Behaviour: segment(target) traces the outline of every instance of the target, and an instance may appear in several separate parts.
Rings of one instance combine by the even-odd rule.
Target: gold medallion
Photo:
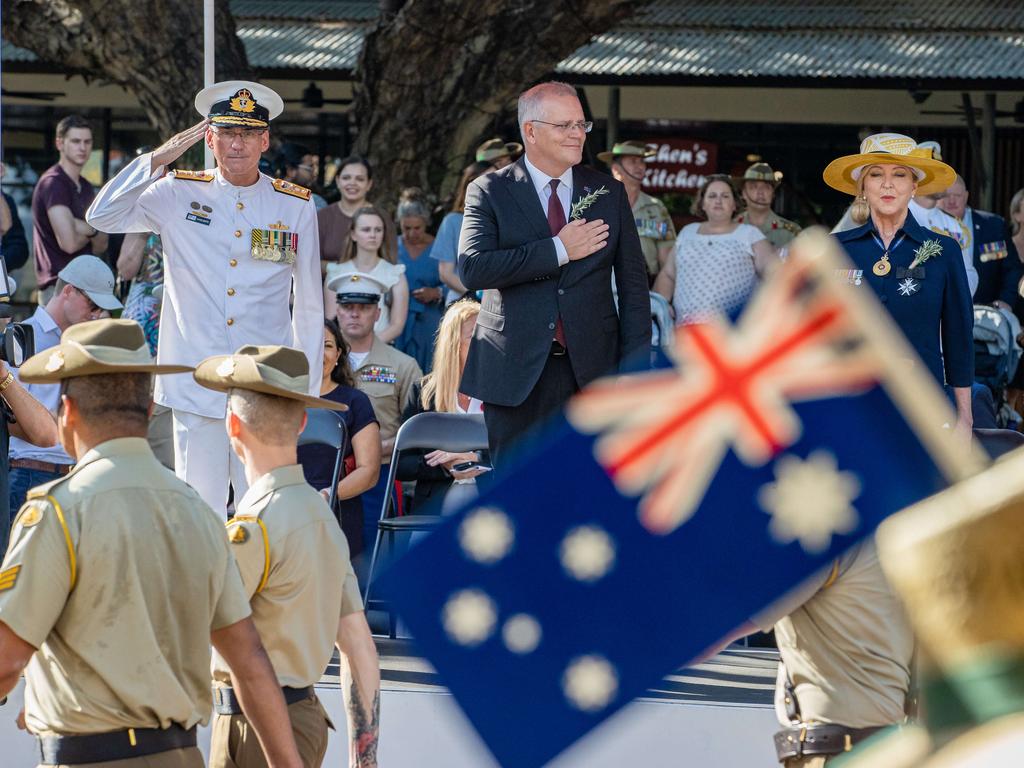
[[[873,266],[872,270],[875,275],[880,276],[886,276],[891,270],[891,265],[887,255],[883,255]]]

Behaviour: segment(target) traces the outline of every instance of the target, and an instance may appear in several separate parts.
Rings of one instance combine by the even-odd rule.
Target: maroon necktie
[[[566,216],[557,192],[560,179],[554,178],[549,181],[551,192],[548,203],[547,218],[551,235],[555,238],[566,224]],[[558,342],[564,347],[566,345],[562,319],[558,316],[553,339]]]

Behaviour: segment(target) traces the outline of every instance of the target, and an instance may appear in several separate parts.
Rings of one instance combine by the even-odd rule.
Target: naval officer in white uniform
[[[321,370],[323,350],[323,304],[315,204],[309,189],[260,174],[257,163],[269,144],[269,122],[283,111],[282,99],[272,90],[253,82],[231,81],[212,85],[196,95],[195,106],[204,118],[199,124],[175,136],[153,152],[139,156],[104,186],[87,212],[87,222],[104,232],[154,232],[161,235],[165,261],[165,283],[157,360],[193,365],[209,356],[228,354],[244,345],[286,345],[305,351],[312,370]],[[155,400],[173,410],[176,472],[216,511],[226,511],[229,479],[238,500],[247,490],[243,467],[230,448],[223,425],[226,395],[199,386],[188,377],[168,377],[156,385]],[[202,171],[168,171],[166,167],[202,138],[212,150],[218,168]]]

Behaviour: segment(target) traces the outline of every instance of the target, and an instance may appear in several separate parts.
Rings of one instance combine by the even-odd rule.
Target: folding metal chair
[[[370,593],[373,576],[384,535],[388,535],[388,549],[393,552],[396,534],[431,530],[439,524],[442,517],[438,514],[431,515],[415,514],[398,517],[390,515],[394,507],[395,478],[400,452],[415,449],[428,450],[437,449],[452,452],[468,452],[488,449],[486,426],[482,415],[425,412],[415,415],[401,425],[396,436],[389,467],[385,495],[380,512],[378,528],[364,590],[363,600],[366,610],[370,609]],[[389,611],[391,638],[396,637],[396,622],[393,614]],[[386,609],[386,601],[377,601],[377,607]]]
[[[319,444],[326,445],[336,450],[336,456],[329,496],[329,506],[336,515],[337,487],[340,481],[348,439],[346,425],[338,412],[319,408],[306,408],[307,423],[298,440],[298,445]]]

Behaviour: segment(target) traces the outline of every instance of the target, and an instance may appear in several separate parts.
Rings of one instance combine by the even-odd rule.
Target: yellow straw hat
[[[888,164],[904,165],[912,170],[918,182],[916,195],[927,195],[945,190],[955,181],[956,173],[952,167],[934,158],[932,148],[919,146],[915,140],[905,135],[893,133],[880,133],[869,136],[863,140],[858,154],[843,156],[832,161],[823,172],[823,179],[830,187],[854,196],[860,193],[859,182],[862,171],[871,165]]]

